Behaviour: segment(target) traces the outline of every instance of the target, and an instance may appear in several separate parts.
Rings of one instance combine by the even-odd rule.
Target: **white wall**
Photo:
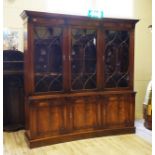
[[[149,25],[152,24],[152,1],[150,0],[135,0],[134,3],[134,17],[141,20],[137,23],[136,27],[135,40],[135,76],[134,80],[135,84],[135,91],[137,92],[136,99],[136,117],[138,118],[142,118],[142,106],[144,99],[146,88],[148,83],[151,78],[152,74],[152,34],[148,28]]]
[[[3,3],[4,7],[3,12],[3,27],[6,29],[11,29],[19,32],[19,39],[20,41],[18,50],[23,51],[23,41],[22,37],[23,29],[23,22],[20,16],[23,10],[30,10],[43,11],[46,6],[46,0],[39,0],[35,1],[31,0],[4,0]]]
[[[151,48],[152,44],[151,33],[148,29],[148,25],[152,24],[152,4],[151,0],[131,0],[126,1],[118,0],[114,0],[110,4],[110,0],[106,0],[97,2],[90,0],[76,0],[71,2],[70,0],[39,0],[35,1],[29,0],[4,0],[4,10],[3,27],[19,31],[19,50],[23,51],[23,42],[22,35],[23,31],[22,20],[20,17],[21,12],[24,10],[45,11],[52,12],[71,13],[73,10],[73,14],[82,14],[87,15],[87,10],[94,6],[93,5],[104,10],[106,16],[131,18],[141,19],[136,26],[135,41],[135,76],[134,80],[135,86],[135,91],[137,91],[136,100],[136,118],[142,118],[142,106],[148,81],[151,79],[152,54],[152,50]],[[115,11],[117,12],[111,12],[111,10]],[[134,3],[132,5],[131,1]],[[127,6],[127,2],[129,2],[128,4]],[[69,9],[73,9],[72,11]],[[118,3],[121,2],[121,4]],[[115,1],[115,6],[114,4]]]
[[[131,18],[133,16],[132,3],[133,0],[128,0],[128,3],[125,3],[124,0],[116,0],[118,1],[112,0],[103,0],[105,1],[97,0],[39,0],[35,1],[31,0],[5,0],[3,1],[4,5],[4,28],[8,29],[6,28],[12,29],[19,32],[19,37],[20,42],[19,46],[19,50],[23,51],[22,28],[22,20],[20,17],[21,12],[24,10],[30,10],[48,12],[70,14],[83,15],[87,15],[88,10],[91,9],[103,9],[106,17],[111,17],[109,16],[116,17],[125,17],[127,16]],[[120,1],[121,5],[116,6]],[[112,6],[110,2],[110,1],[112,1]],[[121,12],[121,10],[124,11],[124,13]],[[109,10],[113,10],[114,11],[109,11]],[[127,11],[125,12],[125,10],[129,10]]]

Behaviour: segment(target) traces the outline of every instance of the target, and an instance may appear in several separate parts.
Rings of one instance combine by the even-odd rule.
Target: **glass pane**
[[[96,87],[96,30],[90,29],[72,29],[72,44],[71,63],[71,86],[72,90],[89,89],[95,89]]]
[[[35,37],[34,44],[34,59],[35,65],[34,63],[35,79],[35,91],[38,92],[58,91],[62,91],[62,65],[62,29],[58,27],[42,27],[38,26],[34,28]]]
[[[129,43],[129,32],[127,31],[117,31],[107,30],[105,33],[106,38],[105,49],[105,87],[109,88],[124,87],[128,87],[129,83]]]

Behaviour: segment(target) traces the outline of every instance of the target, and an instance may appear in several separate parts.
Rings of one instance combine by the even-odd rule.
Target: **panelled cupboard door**
[[[102,120],[105,120],[102,123],[105,128],[115,128],[126,127],[133,126],[134,118],[134,100],[133,95],[127,94],[128,95],[124,94],[123,95],[119,94],[120,95],[110,95],[104,96],[104,100],[102,102],[101,110],[101,114]]]
[[[97,108],[96,97],[92,96],[94,97],[76,97],[71,99],[71,105],[70,103],[71,109],[71,122],[73,132],[77,132],[81,130],[92,130],[96,127],[97,123]]]
[[[54,136],[62,134],[66,132],[67,128],[67,124],[69,120],[68,113],[69,113],[66,106],[65,101],[60,99],[52,99],[54,100],[44,101],[36,101],[33,103],[31,103],[30,110],[30,128],[31,136],[34,137],[41,137]]]

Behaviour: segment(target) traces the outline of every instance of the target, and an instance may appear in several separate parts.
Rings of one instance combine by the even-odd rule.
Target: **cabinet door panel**
[[[119,98],[119,99],[118,101],[118,97],[112,97],[108,99],[107,107],[106,110],[107,108],[107,113],[106,118],[108,126],[109,125],[118,125],[124,123],[126,119],[126,114],[125,116],[126,110],[125,104],[122,99],[123,98]]]
[[[45,26],[35,26],[34,29],[34,74],[35,92],[45,92],[62,91],[63,89],[63,77],[62,73],[63,71],[62,64],[63,66],[62,59],[62,41],[63,31],[61,27]]]
[[[71,42],[72,49],[71,54],[71,90],[79,90],[92,89],[96,89],[96,60],[97,62],[96,55],[96,48],[97,32],[95,29],[73,28],[71,32],[72,33]]]
[[[62,124],[61,120],[62,121],[61,107],[57,106],[51,106],[53,107],[48,107],[38,108],[37,111],[38,118],[38,122],[37,127],[38,125],[38,131],[39,133],[51,131],[54,132],[59,131],[60,128]]]
[[[129,73],[129,60],[130,62],[129,56],[129,52],[130,40],[129,36],[130,36],[128,31],[118,30],[105,30],[105,34],[104,32],[105,38],[105,46],[104,55],[105,59],[104,64],[104,76],[105,82],[104,80],[105,86],[105,88],[118,88],[129,87],[129,82],[130,78]]]
[[[103,106],[101,112],[102,110],[102,114],[104,110],[104,115],[102,115],[102,117],[104,121],[103,124],[106,128],[113,127],[126,127],[132,125],[133,125],[134,118],[133,114],[134,116],[133,106],[134,108],[134,102],[133,98],[129,95],[109,95],[111,96],[107,96],[104,98],[104,102],[102,106]]]
[[[49,135],[58,135],[64,132],[65,130],[65,120],[67,116],[65,110],[66,112],[66,105],[60,103],[63,101],[59,101],[55,103],[55,101],[51,102],[47,101],[48,102],[44,101],[43,102],[39,102],[34,104],[35,105],[31,105],[30,111],[31,111],[30,115],[31,122],[30,126],[32,135],[35,136],[43,137]]]
[[[96,126],[97,116],[97,106],[96,106],[94,98],[89,97],[91,98],[90,99],[82,97],[81,98],[75,99],[75,100],[72,105],[72,122],[73,130],[88,129],[92,129]]]

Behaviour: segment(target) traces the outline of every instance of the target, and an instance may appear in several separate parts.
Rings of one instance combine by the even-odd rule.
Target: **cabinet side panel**
[[[27,35],[28,31],[28,25],[26,20],[23,25],[24,29],[23,40],[24,38],[24,90],[25,96],[24,96],[25,112],[25,127],[27,134],[29,131],[28,132],[29,128],[29,105],[27,95],[28,97],[27,93],[28,95],[28,85],[29,87],[28,83],[27,72],[28,68],[27,66],[28,62],[27,64],[28,54],[28,33]]]
[[[25,93],[26,97],[32,94],[34,89],[34,85],[32,84],[34,84],[33,73],[33,62],[32,64],[33,58],[33,26],[31,22],[29,22],[24,24],[24,81]]]
[[[132,90],[133,90],[134,82],[134,30],[133,28],[130,32],[130,46],[129,51],[130,49],[129,53],[130,51],[130,56],[129,67],[130,81],[129,85]]]
[[[25,103],[25,124],[26,132],[27,136],[30,136],[30,127],[31,121],[30,110],[28,97],[31,93],[32,94],[34,86],[33,85],[33,66],[32,62],[33,52],[33,36],[32,29],[33,25],[32,24],[29,20],[30,19],[25,19],[24,24],[24,87],[25,99],[24,97]]]
[[[134,126],[135,116],[135,93],[133,94],[131,94],[129,98],[130,104],[130,109],[129,116],[130,120],[129,118],[130,122],[129,120],[129,125]]]

